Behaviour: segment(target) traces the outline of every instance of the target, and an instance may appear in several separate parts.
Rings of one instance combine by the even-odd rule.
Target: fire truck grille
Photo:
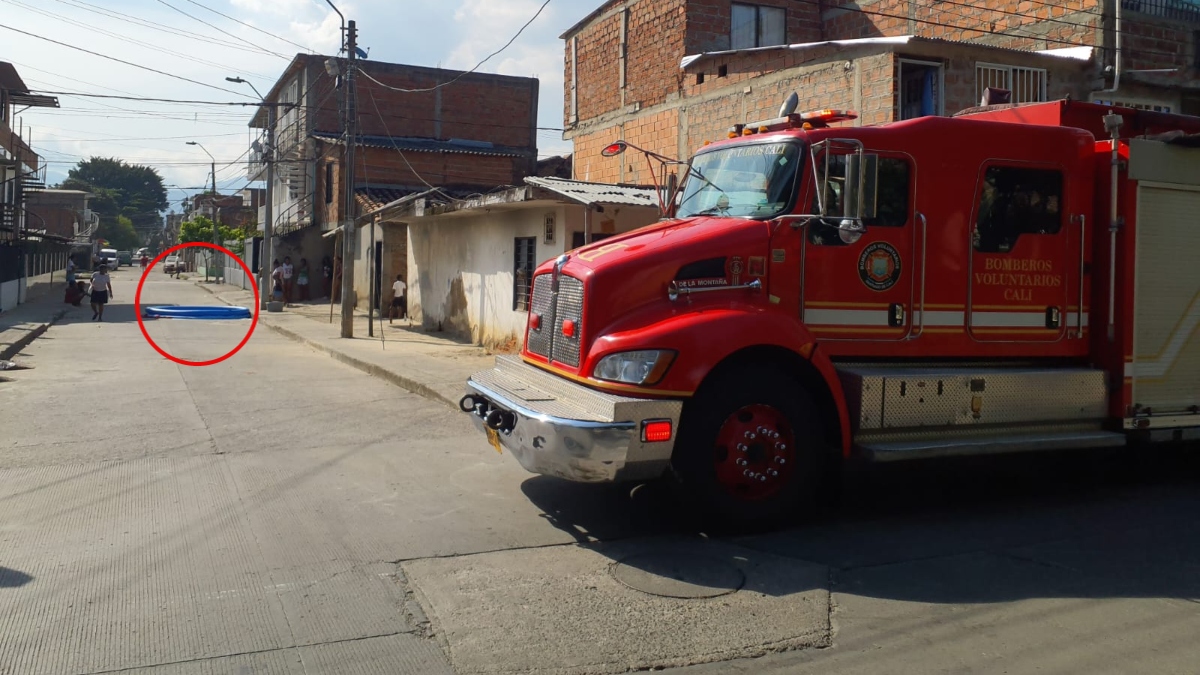
[[[553,321],[554,333],[552,345],[552,361],[575,367],[579,367],[582,330],[583,290],[583,281],[564,275],[559,280],[558,302]],[[563,333],[563,324],[567,321],[573,322],[574,328],[569,336]]]
[[[539,329],[529,329],[527,340],[527,349],[532,353],[545,357],[549,356],[556,326],[555,322],[554,309],[552,305],[552,274],[542,274],[534,278],[530,309],[532,313],[540,316]]]

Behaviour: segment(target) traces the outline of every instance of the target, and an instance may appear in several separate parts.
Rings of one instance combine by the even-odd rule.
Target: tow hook
[[[498,409],[493,409],[489,411],[484,419],[484,423],[490,428],[497,431],[505,433],[511,432],[515,425],[515,416],[510,412],[502,411]]]
[[[468,394],[463,397],[459,402],[460,410],[466,413],[473,413],[480,414],[480,405],[486,410],[486,403],[472,395]]]

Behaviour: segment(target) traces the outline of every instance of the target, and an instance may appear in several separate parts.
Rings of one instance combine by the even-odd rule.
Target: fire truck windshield
[[[788,209],[792,205],[802,148],[799,142],[788,141],[728,146],[701,153],[694,157],[676,211],[677,216],[682,218],[700,215],[716,215],[753,218],[772,218]]]

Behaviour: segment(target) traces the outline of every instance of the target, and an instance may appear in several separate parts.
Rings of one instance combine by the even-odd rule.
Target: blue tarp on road
[[[248,308],[231,306],[148,306],[143,309],[143,316],[149,318],[200,319],[245,319],[252,318],[252,313]]]

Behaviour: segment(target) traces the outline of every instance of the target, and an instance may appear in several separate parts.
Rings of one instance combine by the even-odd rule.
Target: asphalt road
[[[243,351],[221,364],[199,368],[177,365],[155,352],[141,336],[132,307],[137,268],[115,273],[116,299],[101,325],[85,307],[71,312],[18,358],[32,369],[3,373],[0,396],[0,673],[596,673],[677,666],[696,673],[1024,673],[1196,673],[1200,652],[1200,461],[1184,453],[1076,455],[930,464],[872,471],[847,478],[840,502],[816,526],[715,540],[681,529],[656,487],[579,486],[530,475],[486,445],[462,415],[366,376],[260,327]],[[198,361],[224,353],[244,335],[248,322],[157,321],[147,329],[168,353]],[[142,302],[213,305],[213,298],[191,283],[151,274]]]

